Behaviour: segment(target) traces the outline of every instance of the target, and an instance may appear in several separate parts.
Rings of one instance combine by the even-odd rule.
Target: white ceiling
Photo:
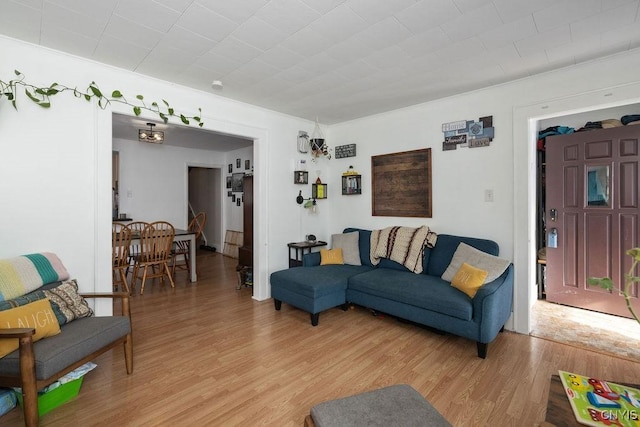
[[[199,0],[3,0],[0,16],[0,33],[5,35],[263,107],[328,124],[344,121],[464,92],[640,47],[639,0]],[[212,80],[221,80],[225,87],[220,91],[211,88]]]

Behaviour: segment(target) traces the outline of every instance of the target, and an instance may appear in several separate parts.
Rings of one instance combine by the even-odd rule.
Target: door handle
[[[553,209],[550,209],[550,217],[551,221],[555,222],[557,218],[557,211],[554,207]]]

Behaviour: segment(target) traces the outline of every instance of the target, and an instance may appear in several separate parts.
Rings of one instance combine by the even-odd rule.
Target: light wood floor
[[[308,314],[284,304],[281,312],[275,311],[271,300],[260,302],[252,300],[250,288],[236,291],[235,261],[213,253],[203,253],[198,260],[200,279],[196,284],[186,284],[186,273],[179,274],[175,290],[154,284],[132,299],[135,365],[133,375],[126,375],[122,351],[114,350],[95,359],[98,367],[86,375],[78,397],[41,418],[41,426],[82,426],[105,425],[132,426],[301,426],[311,406],[320,402],[393,384],[406,383],[414,387],[455,426],[512,426],[533,425],[544,419],[550,376],[560,369],[616,381],[640,383],[640,364],[528,336],[504,332],[490,345],[487,360],[477,358],[475,342],[436,333],[386,317],[373,317],[367,310],[357,307],[346,312],[336,308],[321,314],[319,326],[311,327]],[[17,426],[22,424],[21,409],[15,409],[0,419],[0,426]]]

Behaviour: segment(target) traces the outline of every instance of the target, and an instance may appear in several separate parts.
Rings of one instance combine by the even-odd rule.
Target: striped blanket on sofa
[[[425,246],[430,248],[434,248],[437,238],[437,234],[431,231],[428,226],[424,226],[417,228],[395,226],[379,230],[373,230],[371,234],[371,249],[370,258],[373,265],[377,265],[381,258],[385,258],[390,259],[403,265],[408,269],[415,273],[422,273],[423,269],[423,258]]]
[[[45,284],[69,279],[69,274],[59,258],[54,253],[36,253],[0,260],[0,301],[6,301],[23,295],[37,289]]]

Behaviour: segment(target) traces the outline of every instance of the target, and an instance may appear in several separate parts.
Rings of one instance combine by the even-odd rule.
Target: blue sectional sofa
[[[270,277],[272,295],[276,310],[281,310],[282,301],[310,313],[312,326],[318,325],[320,311],[340,306],[346,310],[349,303],[359,305],[403,319],[476,341],[478,357],[486,358],[488,345],[503,328],[511,313],[513,296],[513,265],[507,262],[508,266],[496,279],[483,285],[473,298],[452,286],[450,282],[440,278],[449,266],[459,245],[463,243],[490,255],[497,256],[499,251],[498,244],[490,240],[442,234],[438,236],[434,248],[425,249],[421,274],[416,274],[401,264],[384,258],[375,266],[370,260],[371,230],[348,228],[345,233],[358,231],[358,246],[361,265],[320,265],[320,252],[306,254],[303,258],[303,266],[275,272]]]

